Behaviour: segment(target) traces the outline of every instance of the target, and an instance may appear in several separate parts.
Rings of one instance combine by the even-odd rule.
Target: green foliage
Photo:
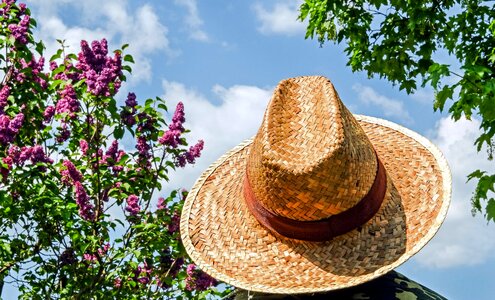
[[[463,115],[469,120],[474,113],[481,118],[481,133],[475,144],[479,152],[484,145],[488,150],[490,161],[493,153],[495,129],[495,68],[495,10],[488,2],[475,0],[429,1],[406,1],[384,0],[355,1],[351,2],[328,0],[305,0],[300,9],[299,20],[309,19],[306,38],[317,38],[321,45],[328,40],[338,43],[345,42],[349,65],[353,71],[365,71],[369,77],[379,76],[386,79],[408,93],[414,92],[420,83],[422,87],[429,85],[435,90],[434,109],[442,111],[449,99],[449,113],[454,120],[459,120]],[[490,179],[492,175],[480,175],[475,172],[469,178],[477,178],[478,184],[472,200],[474,211],[482,211],[481,202],[486,202],[484,213],[488,220],[495,220],[494,201],[489,194],[494,191],[494,181]],[[454,67],[441,63],[435,56],[440,50],[447,53],[459,63],[460,72]]]

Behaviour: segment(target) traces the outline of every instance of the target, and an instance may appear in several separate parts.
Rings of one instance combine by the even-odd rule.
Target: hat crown
[[[372,145],[361,127],[341,101],[331,82],[326,78],[318,76],[290,78],[283,81],[277,86],[251,148],[247,164],[247,171],[251,187],[258,202],[267,210],[277,215],[296,220],[308,221],[324,219],[353,207],[368,193],[375,179],[377,167],[376,155]]]

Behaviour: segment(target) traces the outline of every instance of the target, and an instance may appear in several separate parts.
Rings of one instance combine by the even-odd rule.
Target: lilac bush
[[[193,163],[200,157],[204,144],[202,140],[191,146],[186,143],[185,106],[179,102],[169,123],[164,119],[167,112],[166,102],[159,98],[143,100],[134,93],[128,93],[120,106],[117,93],[131,72],[132,56],[124,53],[126,46],[109,53],[106,39],[91,42],[81,41],[81,49],[77,55],[67,53],[64,46],[46,61],[50,68],[46,71],[43,43],[33,38],[32,30],[36,25],[28,7],[13,0],[2,0],[0,6],[0,66],[3,76],[0,86],[0,297],[5,284],[17,287],[21,299],[112,298],[122,299],[175,298],[192,299],[220,297],[229,293],[229,288],[216,289],[217,282],[192,264],[185,252],[179,236],[180,214],[186,191],[173,190],[168,196],[159,197],[163,187],[175,169]]]

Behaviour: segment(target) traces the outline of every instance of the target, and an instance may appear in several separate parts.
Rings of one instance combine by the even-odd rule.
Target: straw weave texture
[[[400,265],[423,247],[434,235],[445,218],[450,200],[451,177],[447,163],[438,149],[425,138],[396,124],[379,119],[361,116],[352,116],[343,105],[338,110],[347,117],[347,130],[339,123],[335,128],[335,134],[350,132],[355,135],[365,134],[356,147],[374,147],[387,172],[387,191],[380,210],[371,220],[359,228],[326,242],[309,242],[290,239],[269,233],[250,213],[243,198],[242,184],[246,171],[248,158],[255,153],[263,156],[263,144],[247,140],[224,155],[201,175],[187,197],[181,220],[181,235],[187,251],[191,257],[203,270],[220,280],[244,289],[269,293],[304,293],[333,290],[359,284],[377,277]],[[325,154],[303,153],[290,162],[291,166],[284,171],[282,167],[274,169],[289,177],[299,173],[319,174],[308,166],[299,168],[300,162],[308,157],[321,161],[333,155],[344,155],[346,145],[338,144],[339,150],[331,149]],[[360,184],[351,194],[357,197],[370,186],[367,170],[377,172],[370,152],[357,159],[365,175],[355,173],[348,178],[359,178]],[[334,206],[323,206],[308,215],[317,219],[333,214],[349,203],[337,200]],[[270,117],[272,113],[268,109],[258,135],[269,133],[270,122],[284,122]],[[283,139],[287,145],[303,142],[296,136],[287,135]],[[296,119],[293,123],[281,124],[276,126],[296,126],[305,122]],[[282,155],[283,149],[272,151],[271,159]],[[284,215],[285,210],[271,206],[275,212]],[[277,137],[272,136],[266,139],[277,145]],[[307,220],[307,216],[296,213],[296,218]],[[253,167],[253,174],[261,174],[256,172],[260,165]],[[308,182],[295,188],[306,188]],[[336,97],[331,96],[328,101],[334,101]],[[277,102],[275,94],[271,101]],[[286,170],[297,170],[291,173]]]

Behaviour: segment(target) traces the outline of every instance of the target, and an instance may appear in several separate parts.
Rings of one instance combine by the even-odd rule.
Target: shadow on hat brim
[[[181,236],[187,252],[199,267],[214,277],[229,284],[248,290],[270,293],[305,293],[335,290],[363,283],[384,274],[403,263],[422,248],[435,234],[445,218],[451,197],[451,176],[446,160],[438,149],[424,137],[397,124],[380,119],[363,116],[355,116],[375,148],[387,171],[387,193],[379,211],[371,220],[359,228],[326,242],[309,242],[290,239],[270,233],[250,214],[243,199],[242,184],[251,140],[245,141],[221,157],[202,174],[191,190],[185,202],[181,220]]]

